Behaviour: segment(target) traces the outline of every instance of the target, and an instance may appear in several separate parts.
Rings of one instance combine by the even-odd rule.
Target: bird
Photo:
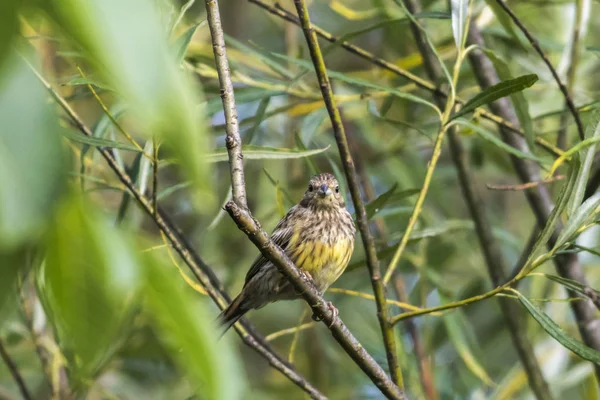
[[[339,183],[335,176],[329,173],[321,173],[311,177],[306,190],[300,202],[291,208],[276,226],[271,236],[272,241],[279,246],[294,263],[305,277],[311,280],[319,292],[324,293],[330,285],[336,281],[344,271],[348,264],[354,249],[355,228],[352,216],[345,207],[344,198],[340,192]],[[291,300],[301,297],[286,277],[279,272],[276,266],[261,254],[257,258],[247,272],[244,285],[240,293],[220,315],[218,319],[223,328],[222,335],[250,310],[259,309],[270,303],[282,300]],[[337,310],[331,303],[327,304],[337,318]]]

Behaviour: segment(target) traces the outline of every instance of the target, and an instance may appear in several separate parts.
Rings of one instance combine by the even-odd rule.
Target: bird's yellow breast
[[[299,269],[306,271],[311,275],[318,289],[322,291],[326,290],[342,273],[348,264],[353,251],[353,238],[345,236],[332,243],[319,240],[314,240],[310,241],[303,238],[300,232],[296,232],[292,237],[288,246],[289,255]]]

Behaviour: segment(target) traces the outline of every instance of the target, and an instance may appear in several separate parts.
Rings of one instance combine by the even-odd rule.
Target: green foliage
[[[194,258],[217,287],[233,295],[243,286],[246,270],[259,253],[221,209],[231,196],[222,101],[203,2],[127,0],[0,0],[0,338],[36,398],[50,398],[63,379],[76,398],[303,399],[307,395],[231,332],[219,339],[214,291],[209,297],[180,254]],[[600,34],[599,3],[561,1],[507,2],[545,51],[565,82],[590,133],[582,143],[555,82],[522,33],[495,1],[419,1],[422,11],[409,16],[403,2],[339,0],[308,3],[315,32],[330,31],[336,38],[319,40],[347,134],[383,275],[404,233],[428,168],[445,104],[437,105],[432,88],[455,94],[463,104],[443,128],[457,126],[469,177],[507,269],[521,270],[516,297],[506,289],[497,292],[522,306],[529,339],[555,398],[595,399],[598,392],[593,369],[600,357],[578,337],[578,318],[570,311],[571,302],[598,299],[600,283],[598,226],[600,205],[593,183],[598,181],[597,147],[600,127],[594,113],[600,103],[599,48],[594,41]],[[355,213],[326,109],[302,33],[296,26],[250,2],[219,2],[236,98],[250,210],[268,232],[301,197],[310,175],[323,171],[336,173],[350,213]],[[437,313],[430,312],[394,325],[407,394],[410,399],[531,399],[534,394],[494,296]],[[488,275],[479,235],[445,142],[429,190],[394,276],[386,288],[391,317],[407,311],[450,304],[495,290]],[[293,354],[293,368],[331,399],[378,397],[378,391],[320,324],[308,324],[295,338],[285,329],[296,327],[307,305],[298,300],[270,305],[247,316],[260,334],[270,335],[269,346],[284,359]],[[358,235],[350,266],[325,297],[336,305],[345,324],[382,366],[387,366],[361,239]],[[521,254],[538,218],[521,191],[486,189],[523,183],[510,159],[522,160],[541,173],[535,180],[554,177],[543,200],[555,205],[528,253]],[[528,146],[512,147],[497,124],[487,119],[491,102],[509,97]],[[484,90],[478,86],[479,69],[468,58],[483,50],[501,82]],[[553,264],[565,254],[577,255],[586,284],[558,275]],[[152,215],[154,195],[169,227],[185,246],[174,248],[155,225]],[[439,82],[429,82],[420,46],[432,45],[443,74]],[[561,158],[538,150],[535,140],[555,144],[559,129],[566,127],[566,147]],[[4,363],[0,360],[0,396],[19,397],[19,390]],[[483,31],[484,47],[463,43],[467,22]],[[573,26],[577,12],[590,14],[581,23],[583,38],[572,52]],[[85,136],[55,97],[64,99],[93,135]],[[456,72],[457,85],[449,86],[458,50],[469,52]],[[410,21],[420,23],[426,43],[415,43]],[[149,213],[127,187],[130,182],[142,194]],[[56,93],[49,92],[33,71],[38,72]],[[529,187],[528,200],[541,197]],[[280,5],[294,14],[291,3]]]

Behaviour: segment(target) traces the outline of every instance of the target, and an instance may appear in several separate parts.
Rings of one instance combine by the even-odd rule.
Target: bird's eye
[[[338,193],[339,193],[339,186],[336,186],[335,188],[335,192]]]
[[[312,192],[313,190],[313,185],[311,184],[309,184],[308,189],[308,191]]]

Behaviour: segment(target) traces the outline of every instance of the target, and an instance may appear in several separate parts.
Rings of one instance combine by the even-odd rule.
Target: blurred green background
[[[204,2],[155,0],[34,1],[2,0],[0,14],[0,342],[17,365],[34,398],[147,399],[304,399],[306,395],[230,332],[218,341],[217,307],[198,287],[188,269],[97,151],[104,145],[141,192],[152,198],[155,156],[157,175],[156,200],[233,296],[241,289],[246,271],[259,252],[221,208],[231,194],[223,115]],[[308,177],[317,172],[332,172],[339,177],[349,210],[353,212],[331,128],[300,29],[246,0],[222,0],[220,4],[244,147],[249,207],[267,231],[302,197]],[[371,229],[381,250],[400,241],[421,186],[440,121],[431,108],[392,94],[391,88],[432,102],[429,92],[324,40],[322,47],[333,82],[366,202],[388,192],[372,217]],[[406,392],[411,399],[522,399],[534,398],[495,298],[439,316],[426,315],[395,326]],[[422,308],[481,294],[493,288],[446,144],[420,218],[399,266],[399,278],[388,286],[387,296]],[[536,37],[563,80],[574,64],[568,83],[590,138],[594,129],[600,93],[600,25],[598,1],[519,0],[507,2]],[[331,399],[383,398],[381,394],[320,324],[312,323],[304,301],[277,303],[247,315],[276,350],[318,389]],[[424,65],[401,7],[392,0],[308,2],[313,24],[425,79]],[[486,185],[519,184],[506,151],[474,130],[463,128],[459,130],[489,219],[508,265],[515,266],[536,222],[522,191],[489,190]],[[536,135],[554,143],[561,124],[565,101],[546,67],[510,21],[499,19],[487,1],[472,0],[473,22],[483,31],[487,49],[506,61],[513,77],[536,73],[540,79],[524,93]],[[359,239],[350,266],[325,297],[337,306],[344,323],[385,369],[387,365],[374,303],[362,246]],[[600,399],[592,364],[567,350],[524,313],[524,325],[555,398]],[[580,340],[564,287],[540,276],[524,279],[518,287],[572,337]],[[426,31],[450,70],[456,58],[449,1],[422,1]],[[33,71],[40,73],[92,131],[93,138],[83,138],[76,124],[54,100]],[[481,92],[468,62],[461,67],[456,94],[466,100]],[[600,261],[597,250],[578,255],[591,287],[600,287]],[[19,390],[5,363],[0,363],[0,398],[21,398]],[[596,226],[579,236],[578,243],[594,250],[600,246]],[[496,135],[499,129],[476,114],[467,117]],[[578,142],[575,124],[568,119],[568,148]],[[535,151],[547,170],[554,160],[540,148]],[[302,331],[266,336],[305,323]],[[555,273],[550,261],[536,272]],[[380,260],[384,271],[391,256],[388,250]],[[580,27],[573,54],[573,26]],[[422,383],[423,375],[431,380],[428,393]],[[292,1],[280,5],[293,12]],[[551,186],[555,196],[562,183]],[[392,305],[392,316],[403,310]]]

